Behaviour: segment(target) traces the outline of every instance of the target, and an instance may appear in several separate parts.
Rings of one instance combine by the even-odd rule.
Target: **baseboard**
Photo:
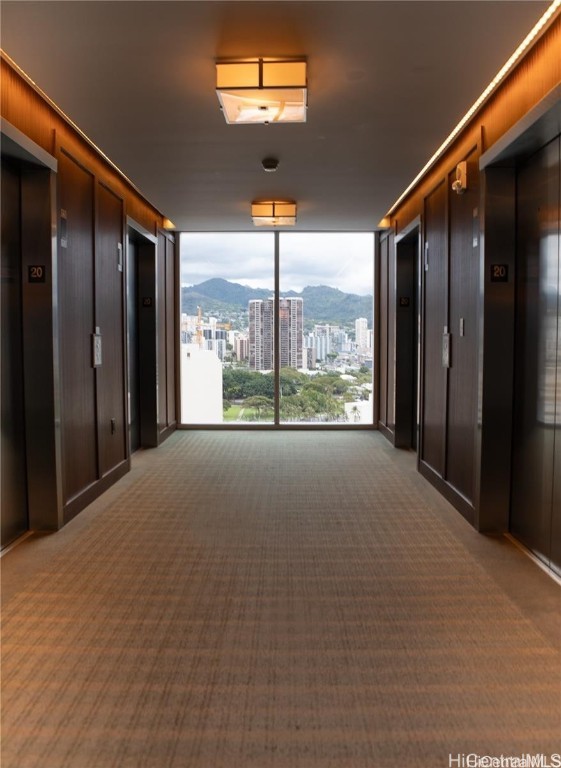
[[[435,470],[422,460],[419,460],[419,471],[423,477],[429,481],[460,513],[471,525],[475,527],[475,510],[472,504],[452,486],[438,474]]]
[[[174,422],[168,426],[164,428],[159,432],[158,441],[158,445],[162,444],[166,439],[170,437],[171,434],[176,431],[178,423]]]
[[[63,508],[63,515],[64,525],[72,519],[87,506],[91,503],[120,479],[130,470],[131,462],[129,457],[120,463],[101,478],[90,485],[66,503]]]
[[[378,424],[378,431],[393,445],[395,445],[395,435],[393,431],[386,426],[383,422],[379,421]]]

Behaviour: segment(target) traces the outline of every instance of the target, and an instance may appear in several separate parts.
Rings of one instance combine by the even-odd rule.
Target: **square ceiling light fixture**
[[[296,203],[293,201],[254,201],[251,206],[252,218],[255,226],[293,226],[296,222]]]
[[[216,87],[218,98],[227,124],[241,124],[300,123],[306,121],[307,96],[306,62],[303,58],[281,59],[260,59],[230,60],[218,61],[216,65],[217,83]]]

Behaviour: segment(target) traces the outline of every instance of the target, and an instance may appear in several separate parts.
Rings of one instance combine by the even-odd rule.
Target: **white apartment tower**
[[[368,330],[368,320],[365,318],[359,318],[355,320],[355,341],[358,348],[366,349],[369,345],[368,343],[369,339]]]

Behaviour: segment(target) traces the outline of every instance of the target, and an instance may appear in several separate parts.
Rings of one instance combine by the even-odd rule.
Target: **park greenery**
[[[371,373],[366,367],[352,373],[352,377],[343,378],[339,372],[321,372],[312,377],[293,368],[282,368],[280,372],[279,392],[280,396],[280,417],[282,421],[345,421],[345,403],[368,398],[368,391],[363,385],[371,382]],[[225,420],[272,421],[274,417],[274,400],[275,378],[273,372],[264,373],[240,367],[224,367],[223,373],[224,413]]]

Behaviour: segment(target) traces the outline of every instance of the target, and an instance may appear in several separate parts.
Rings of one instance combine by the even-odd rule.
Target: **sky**
[[[306,286],[327,285],[348,293],[371,296],[373,291],[374,233],[288,233],[280,232],[280,291],[294,290],[299,292]],[[213,277],[218,277],[255,288],[274,289],[274,234],[270,232],[258,233],[182,233],[180,239],[181,285],[193,285]]]

